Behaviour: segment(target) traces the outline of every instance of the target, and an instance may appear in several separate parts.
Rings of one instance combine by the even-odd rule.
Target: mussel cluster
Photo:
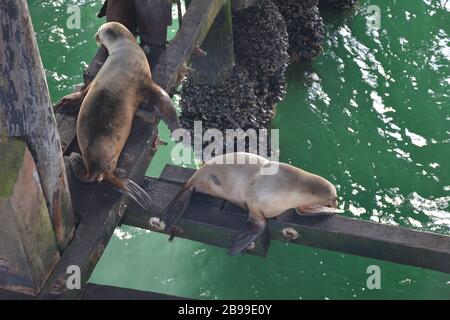
[[[317,56],[322,50],[322,43],[324,36],[324,24],[318,8],[318,0],[304,0],[300,1],[296,0],[274,0],[284,18],[289,36],[289,47],[288,52],[292,62],[296,62],[300,60],[311,60]]]
[[[258,1],[252,6],[242,11],[233,12],[233,30],[235,57],[235,65],[229,73],[223,75],[214,85],[196,83],[194,76],[190,75],[183,81],[181,104],[182,111],[181,118],[181,125],[186,129],[193,131],[195,121],[202,121],[203,131],[214,127],[225,133],[225,129],[258,129],[267,128],[273,117],[276,103],[282,100],[286,91],[285,71],[288,63],[288,39],[287,30],[283,19],[276,5],[270,0],[264,1]]]
[[[239,128],[245,130],[249,128],[258,128],[270,121],[270,115],[261,117],[258,102],[258,98],[255,94],[248,72],[243,66],[236,65],[230,73],[225,74],[214,84],[199,84],[195,82],[193,75],[188,75],[182,85],[182,96],[181,100],[182,112],[180,120],[182,127],[191,131],[191,135],[193,136],[194,121],[202,121],[203,131],[211,128],[215,128],[225,132],[226,129]]]
[[[319,0],[319,3],[320,7],[327,8],[346,9],[350,8],[356,5],[357,1],[358,0]]]
[[[270,0],[268,1],[258,1],[252,6],[245,10],[233,12],[233,29],[234,45],[237,63],[246,67],[249,71],[249,76],[254,85],[256,95],[261,99],[260,103],[261,109],[271,110],[277,102],[281,101],[284,97],[286,89],[285,71],[288,64],[289,57],[287,53],[288,45],[288,36],[285,22],[276,5]]]

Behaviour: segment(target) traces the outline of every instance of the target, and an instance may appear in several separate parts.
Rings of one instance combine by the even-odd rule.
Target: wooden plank
[[[221,79],[223,75],[231,71],[234,66],[234,60],[233,33],[232,23],[231,4],[230,0],[227,0],[215,20],[211,28],[202,44],[202,49],[207,55],[198,54],[193,57],[191,66],[195,71],[193,74],[193,79],[196,83],[203,84],[214,84]]]
[[[82,295],[81,300],[188,300],[186,298],[158,293],[137,290],[112,286],[95,284],[93,283],[88,283]]]
[[[269,227],[273,240],[283,240],[282,232],[284,228],[291,227],[299,233],[299,237],[292,243],[336,251],[383,260],[450,273],[450,236],[413,230],[408,228],[388,225],[369,221],[359,220],[337,215],[329,218],[321,218],[301,217],[292,210],[273,220],[269,220]]]
[[[67,271],[69,266],[74,265],[79,267],[81,271],[81,283],[83,288],[94,268],[114,231],[121,219],[130,201],[126,196],[122,196],[118,193],[101,184],[81,184],[68,169],[69,182],[71,187],[74,208],[80,221],[75,238],[65,251],[39,296],[40,299],[78,299],[81,293],[78,289],[69,290],[66,286],[66,281],[70,275]],[[157,135],[156,123],[150,125],[136,116],[131,133],[118,161],[118,174],[120,178],[131,179],[140,183],[155,151],[154,145]]]
[[[33,159],[25,143],[21,140],[0,136],[0,262],[0,288],[36,296],[59,259],[59,253],[50,218]]]
[[[277,218],[268,220],[270,236],[272,240],[286,241],[282,233],[284,229],[291,228],[298,232],[299,237],[290,243],[309,246],[389,261],[396,263],[426,268],[443,272],[450,273],[450,236],[413,230],[406,228],[350,218],[340,215],[329,217],[303,217],[296,214],[294,210],[290,210]],[[161,200],[154,204],[150,214],[133,207],[128,210],[123,220],[124,224],[128,224],[146,229],[151,229],[148,224],[149,216],[160,213],[173,198],[183,182],[187,180],[195,170],[167,165],[159,180],[154,181],[152,189],[154,193],[160,195]],[[233,229],[241,229],[247,215],[245,211],[227,202],[220,208],[209,206],[208,201],[215,204],[215,198],[202,195],[204,206],[199,205],[198,200],[194,200],[187,210],[179,225],[189,224],[190,230],[196,230],[195,224],[207,223],[209,227],[215,228],[218,226]],[[214,239],[225,235],[218,233],[202,239],[195,239],[210,244],[219,243],[218,246],[223,247],[227,240]],[[190,234],[184,238],[199,237]]]
[[[27,0],[5,0],[0,2],[0,51],[0,64],[2,68],[2,79],[0,83],[0,135],[23,138],[30,149],[36,164],[41,184],[51,218],[59,249],[61,252],[72,239],[74,232],[74,218],[60,145],[60,140],[54,115],[52,109],[43,66],[40,57],[27,5]]]
[[[72,199],[81,222],[77,230],[76,238],[66,250],[40,295],[41,299],[73,299],[79,297],[81,290],[68,290],[65,284],[68,277],[67,268],[71,265],[76,265],[80,267],[82,274],[82,287],[86,283],[114,230],[120,221],[129,203],[129,199],[119,196],[102,185],[81,185],[70,175],[70,182],[72,193]],[[118,166],[122,172],[121,178],[130,178],[139,182],[143,177],[154,151],[154,144],[157,134],[156,126],[160,119],[156,119],[151,128],[137,117],[134,122],[133,129],[119,160]],[[169,93],[175,83],[167,83],[162,87]],[[154,74],[154,80],[159,83],[163,82],[158,73]],[[168,47],[167,51],[172,50]]]
[[[196,47],[201,45],[214,21],[215,18],[220,11],[226,0],[193,0],[188,7],[183,19],[183,25],[173,40],[169,44],[164,53],[162,54],[153,74],[156,82],[169,93],[181,80],[180,76],[183,72],[184,65],[188,64],[191,57]]]
[[[224,205],[224,200],[213,198],[205,195],[195,194],[191,204],[177,225],[183,232],[178,237],[192,240],[228,249],[231,243],[231,237],[237,232],[242,229],[248,218],[248,213],[241,211],[235,212],[221,209]],[[147,211],[139,208],[131,204],[122,221],[123,224],[129,225],[145,229],[152,229],[149,222],[152,217],[158,217],[181,188],[180,184],[152,178],[146,178],[144,185],[145,188],[151,195],[156,200]],[[265,234],[255,242],[255,248],[247,251],[248,253],[262,256],[266,256],[270,242],[269,234]],[[192,174],[193,170],[189,170]]]

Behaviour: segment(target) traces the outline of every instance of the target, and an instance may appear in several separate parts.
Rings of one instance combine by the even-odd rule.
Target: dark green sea
[[[280,160],[326,177],[337,186],[341,205],[351,217],[446,234],[450,233],[450,0],[359,0],[359,6],[354,10],[342,12],[332,11],[324,13],[326,28],[324,51],[312,64],[291,66],[288,71],[288,90],[286,98],[279,106],[272,127],[280,129]],[[181,239],[168,244],[166,236],[130,227],[122,227],[117,229],[90,280],[92,282],[203,299],[450,299],[450,275],[423,269],[322,250],[273,242],[267,258],[249,256],[229,257],[223,249]],[[71,92],[82,80],[82,72],[97,50],[94,34],[103,21],[96,16],[102,1],[72,1],[28,0],[53,102]],[[157,177],[165,164],[171,162],[169,145],[160,147],[147,173]],[[378,5],[381,11],[381,25],[378,32],[370,32],[366,21],[368,5]],[[381,267],[381,290],[370,290],[366,287],[367,269],[371,264]],[[81,9],[81,29],[67,28],[68,4],[78,4]],[[160,125],[162,139],[168,140],[167,127]],[[177,25],[175,20],[169,32],[174,35]]]

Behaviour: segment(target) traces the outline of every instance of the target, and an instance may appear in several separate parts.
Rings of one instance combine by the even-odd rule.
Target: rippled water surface
[[[343,13],[325,12],[326,38],[324,53],[311,65],[296,65],[289,68],[287,97],[279,107],[272,127],[280,128],[281,160],[326,177],[338,186],[341,205],[348,216],[450,235],[450,110],[450,1],[413,0],[407,1],[360,1],[359,8]],[[350,298],[366,299],[389,298],[450,298],[450,276],[442,273],[322,250],[273,242],[267,259],[252,256],[228,257],[225,250],[180,239],[169,245],[165,236],[129,227],[118,228],[91,279],[94,282],[204,299],[239,298],[337,299]],[[82,79],[82,71],[97,50],[93,36],[101,21],[95,17],[102,1],[37,1],[29,2],[52,97],[55,101],[72,90]],[[67,3],[81,4],[81,30],[71,30],[66,27]],[[366,289],[367,267],[374,264],[382,268],[382,290]],[[367,5],[378,5],[381,10],[381,29],[374,33],[368,30],[366,20]],[[157,176],[165,164],[170,162],[170,146],[160,148],[147,174]],[[162,135],[167,138],[166,128],[161,125]]]

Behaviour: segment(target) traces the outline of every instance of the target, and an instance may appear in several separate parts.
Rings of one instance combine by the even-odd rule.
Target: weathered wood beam
[[[232,24],[231,1],[227,0],[215,20],[211,28],[202,44],[202,49],[205,53],[203,54],[199,53],[193,56],[191,65],[194,70],[193,78],[196,83],[202,83],[213,84],[220,80],[221,76],[231,71],[234,65],[233,29]]]
[[[81,271],[81,283],[83,288],[102,254],[115,229],[119,223],[129,203],[130,199],[101,184],[82,184],[73,175],[70,170],[67,171],[75,210],[80,219],[75,238],[64,252],[45,286],[39,295],[40,299],[78,299],[82,291],[77,289],[69,290],[66,285],[66,281],[70,275],[67,271],[69,266],[74,265],[79,267]],[[132,131],[122,152],[117,165],[120,169],[117,173],[122,179],[131,179],[140,183],[144,176],[153,155],[156,150],[155,145],[157,134],[157,124],[150,125],[136,117],[134,121]]]
[[[177,225],[182,231],[178,237],[196,241],[224,248],[229,248],[231,243],[231,237],[237,232],[242,229],[248,219],[248,215],[246,212],[230,206],[231,211],[223,208],[225,201],[209,197],[204,195],[196,194],[191,204]],[[156,201],[154,201],[148,211],[140,210],[132,204],[123,219],[122,224],[153,230],[150,224],[151,217],[158,217],[181,188],[181,184],[174,182],[177,178],[166,170],[162,174],[166,176],[170,175],[170,180],[150,178],[146,178],[144,182],[144,189],[147,190]],[[255,248],[247,252],[255,255],[266,256],[270,243],[270,237],[267,233],[255,242]],[[171,250],[169,246],[166,250]]]
[[[81,271],[81,283],[83,288],[90,276],[96,264],[114,231],[121,219],[129,203],[129,199],[124,196],[118,196],[114,191],[98,184],[80,184],[69,172],[69,177],[75,211],[80,215],[80,223],[74,240],[65,251],[51,276],[39,296],[42,299],[78,299],[82,291],[77,289],[69,290],[66,285],[66,281],[70,275],[67,271],[69,266],[74,265],[79,266]],[[139,183],[147,169],[155,149],[154,143],[156,139],[158,118],[151,128],[139,118],[135,118],[133,127],[129,138],[122,153],[117,167],[121,169],[121,178],[132,179]],[[166,72],[153,72],[153,78],[158,83],[164,83],[163,87],[168,93],[175,87],[175,82],[165,81],[162,77],[167,75],[167,72],[178,72],[175,68],[171,71],[163,68]],[[209,25],[203,32],[210,28],[215,15],[219,12],[221,5],[212,13],[208,14],[209,19],[195,20]],[[189,23],[184,23],[180,33],[186,34],[183,30],[186,26],[192,28],[193,20],[196,13],[202,12],[197,4],[197,11],[190,14]],[[163,55],[178,56],[169,52],[179,50],[180,44],[172,48],[169,46]],[[181,55],[184,59],[189,58],[192,53],[191,49],[189,54]],[[203,40],[205,35],[203,33],[197,40]],[[194,0],[204,4],[206,0]],[[210,1],[217,5],[218,1]],[[174,40],[177,44],[181,40]]]
[[[59,249],[62,252],[72,239],[75,225],[74,218],[61,150],[59,134],[52,109],[43,66],[40,57],[30,17],[26,0],[5,0],[0,2],[0,62],[2,77],[0,81],[0,134],[12,137],[19,137],[25,140],[34,158],[48,209],[50,214]]]
[[[116,287],[115,286],[101,285],[92,283],[88,283],[85,288],[81,297],[81,300],[186,300],[187,298],[180,297],[163,294],[159,293]]]
[[[166,50],[161,56],[158,64],[153,73],[155,81],[163,88],[170,93],[180,81],[184,66],[188,64],[196,47],[201,45],[214,21],[215,18],[222,8],[226,0],[192,0],[188,7],[183,19],[183,25],[173,40],[169,44]]]
[[[25,143],[21,140],[0,136],[0,288],[31,295],[37,295],[60,257],[55,237],[34,161]]]
[[[303,217],[290,210],[275,219],[270,219],[268,225],[271,239],[275,240],[286,241],[282,231],[287,228],[292,228],[299,234],[298,238],[289,242],[309,246],[373,258],[450,273],[450,236],[413,230],[407,228],[354,219],[339,215],[328,217]],[[218,199],[202,195],[202,206],[197,199],[193,201],[180,223],[180,227],[189,226],[189,232],[184,234],[185,238],[201,241],[195,233],[196,228],[205,229],[211,228],[211,236],[203,238],[205,243],[221,246],[228,241],[219,239],[223,234],[214,234],[216,228],[221,228],[227,225],[235,225],[235,228],[242,228],[247,215],[242,210],[227,202],[221,209],[210,203],[215,203]],[[194,170],[179,167],[167,166],[159,179],[153,182],[152,191],[161,197],[161,203],[155,203],[153,207],[148,213],[133,206],[126,213],[122,223],[146,229],[152,229],[148,222],[150,217],[159,215],[161,211],[173,198],[181,184],[193,174]],[[208,228],[201,225],[206,224]]]

